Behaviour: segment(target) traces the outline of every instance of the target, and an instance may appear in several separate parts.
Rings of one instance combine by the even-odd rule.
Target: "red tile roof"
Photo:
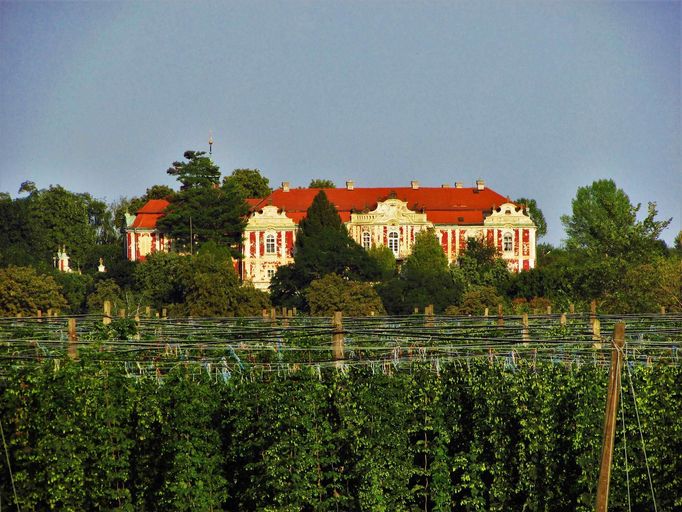
[[[436,188],[422,187],[415,189],[408,187],[383,187],[385,188],[323,189],[331,203],[336,207],[343,222],[350,222],[351,212],[372,211],[377,207],[377,203],[393,197],[406,202],[409,210],[425,212],[428,220],[435,224],[481,225],[487,212],[504,203],[511,201],[507,198],[488,188],[481,190],[474,188]],[[288,217],[298,224],[306,215],[307,210],[321,189],[300,188],[287,191],[277,189],[264,199],[251,198],[246,200],[253,212],[270,204],[283,210]],[[166,208],[170,203],[163,199],[149,200],[137,213],[136,218],[131,227],[136,228],[153,229]]]
[[[488,188],[481,190],[474,188],[440,188],[383,187],[385,188],[323,189],[329,200],[337,209],[343,222],[349,222],[351,212],[373,211],[378,203],[392,197],[406,202],[409,210],[425,212],[429,221],[435,224],[458,224],[479,225],[483,223],[484,213],[510,200]],[[304,217],[315,196],[319,193],[320,189],[300,188],[287,191],[278,188],[270,195],[252,207],[252,211],[269,204],[276,206],[284,211],[286,215],[297,223]]]
[[[151,229],[155,229],[157,220],[162,217],[165,209],[170,203],[164,199],[151,199],[137,211],[136,218],[131,226],[132,228]]]

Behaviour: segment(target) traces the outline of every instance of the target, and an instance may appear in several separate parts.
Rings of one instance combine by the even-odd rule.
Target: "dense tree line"
[[[57,308],[65,312],[77,313],[97,309],[105,299],[129,311],[144,305],[167,308],[175,314],[212,315],[258,313],[258,307],[283,306],[318,314],[338,308],[349,314],[409,314],[432,303],[437,313],[479,314],[502,303],[506,311],[516,313],[544,310],[548,304],[565,311],[570,303],[583,308],[592,300],[598,300],[600,311],[627,313],[682,309],[682,242],[679,235],[674,248],[667,248],[659,237],[670,221],[656,219],[656,206],[650,203],[644,214],[612,180],[600,180],[578,190],[570,214],[562,217],[567,237],[562,248],[539,244],[537,268],[520,274],[509,272],[496,250],[480,240],[470,239],[457,261],[449,265],[434,234],[425,230],[417,236],[411,256],[399,265],[388,247],[376,247],[366,252],[349,236],[339,216],[322,189],[334,186],[330,180],[314,179],[310,186],[321,187],[299,229],[293,263],[279,268],[272,282],[270,297],[239,283],[232,262],[237,255],[248,209],[245,197],[263,197],[271,192],[268,180],[255,169],[239,169],[221,179],[220,170],[204,152],[186,151],[184,160],[174,162],[167,172],[178,179],[179,191],[163,185],[152,186],[140,197],[122,198],[111,206],[86,194],[75,194],[55,185],[43,190],[31,182],[24,182],[16,199],[0,193],[0,262],[6,269],[0,275],[0,288],[8,291],[0,301],[0,314],[33,314],[37,308]],[[151,255],[145,263],[131,263],[125,258],[121,236],[126,224],[125,214],[134,212],[150,199],[165,199],[171,203],[158,225],[173,239],[175,253]],[[516,202],[526,205],[541,237],[546,231],[545,218],[534,199],[520,198]],[[56,250],[66,246],[75,274],[54,271]],[[108,272],[96,272],[101,257]]]

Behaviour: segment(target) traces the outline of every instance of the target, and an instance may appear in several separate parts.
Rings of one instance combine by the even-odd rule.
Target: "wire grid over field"
[[[48,359],[60,360],[69,356],[122,364],[130,376],[154,373],[160,376],[174,366],[191,362],[200,363],[208,372],[223,376],[252,369],[267,371],[294,371],[303,366],[336,366],[342,369],[352,365],[371,365],[390,371],[397,370],[405,362],[428,362],[437,371],[441,363],[485,358],[513,367],[521,360],[528,362],[545,361],[560,364],[591,364],[606,366],[610,363],[611,339],[615,322],[626,323],[625,356],[629,364],[654,364],[679,365],[682,340],[682,314],[597,316],[599,328],[595,333],[593,318],[584,314],[569,315],[540,315],[527,317],[527,327],[522,316],[489,317],[424,316],[344,317],[341,325],[334,326],[331,318],[301,316],[273,319],[260,317],[242,318],[114,319],[110,325],[103,325],[101,316],[68,317],[76,320],[76,330],[69,335],[67,317],[0,318],[0,373]],[[337,352],[333,347],[333,337],[337,342]]]

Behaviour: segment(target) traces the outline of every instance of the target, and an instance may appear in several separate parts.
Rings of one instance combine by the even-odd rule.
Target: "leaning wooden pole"
[[[609,377],[604,424],[604,431],[601,464],[597,491],[596,512],[606,512],[608,508],[609,487],[616,428],[621,379],[621,371],[623,363],[623,353],[625,324],[621,322],[616,324],[614,328],[612,355]]]

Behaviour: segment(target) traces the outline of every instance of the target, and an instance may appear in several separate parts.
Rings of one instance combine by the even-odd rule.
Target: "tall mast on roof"
[[[213,139],[211,131],[209,131],[209,137],[208,141],[209,147],[209,155],[212,155],[212,151]]]

